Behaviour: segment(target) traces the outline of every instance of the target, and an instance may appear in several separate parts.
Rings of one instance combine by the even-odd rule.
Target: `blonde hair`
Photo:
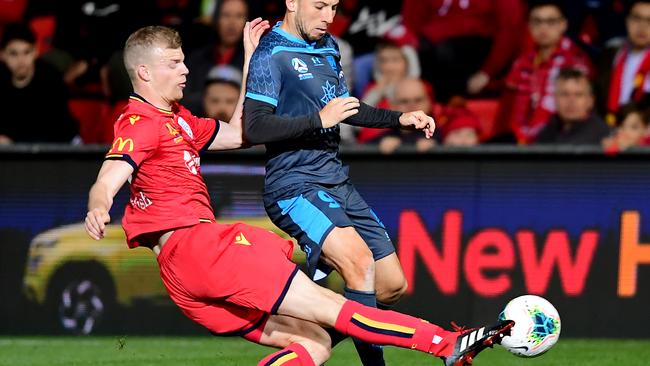
[[[143,59],[148,56],[152,49],[160,47],[175,49],[182,47],[182,42],[180,36],[176,30],[162,26],[148,26],[139,29],[130,35],[125,43],[123,60],[126,68],[131,80],[135,80],[137,76],[136,68],[139,64],[143,63]]]

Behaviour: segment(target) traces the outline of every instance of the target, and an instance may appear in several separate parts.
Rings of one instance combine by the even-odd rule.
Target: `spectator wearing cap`
[[[219,1],[216,9],[214,25],[215,31],[215,41],[196,50],[187,57],[186,65],[191,71],[188,75],[182,103],[194,114],[200,114],[202,109],[203,92],[209,72],[216,66],[228,65],[238,69],[242,69],[244,57],[242,40],[243,30],[249,10],[246,0],[225,0]]]
[[[21,24],[12,24],[5,28],[0,41],[0,58],[3,62],[0,66],[0,99],[4,104],[2,121],[0,121],[0,143],[11,143],[16,142],[33,143],[37,142],[52,143],[70,143],[78,132],[78,124],[71,116],[68,109],[68,92],[61,75],[51,66],[37,59],[37,52],[35,42],[35,37],[27,25]]]
[[[228,66],[218,66],[209,73],[204,90],[203,101],[203,116],[222,121],[229,121],[235,111],[240,94],[242,75],[240,71]]]
[[[423,111],[426,115],[432,115],[433,101],[431,94],[431,87],[425,82],[417,78],[408,78],[398,82],[395,86],[394,94],[391,98],[390,108],[397,111],[404,112],[419,110]],[[435,146],[435,140],[425,138],[418,132],[401,129],[391,129],[388,133],[379,140],[378,147],[381,153],[386,154],[392,154],[399,146],[414,146],[417,152],[424,152],[428,151]]]
[[[548,0],[544,0],[531,3],[528,18],[528,27],[533,43],[533,48],[521,54],[514,63],[506,79],[506,86],[501,101],[501,114],[506,120],[517,140],[521,144],[527,144],[533,141],[539,132],[555,111],[555,104],[553,91],[555,78],[561,69],[570,67],[591,75],[592,67],[588,57],[577,45],[564,35],[567,29],[567,23],[562,6],[558,1]]]
[[[647,108],[643,108],[633,103],[620,107],[617,118],[618,123],[614,135],[603,140],[603,147],[609,152],[616,152],[628,149],[628,148],[638,146],[647,146],[649,142],[650,132],[649,128],[650,122],[650,110]]]
[[[555,81],[555,96],[556,112],[538,135],[536,139],[536,143],[551,144],[590,145],[600,145],[602,140],[609,135],[610,130],[606,123],[593,112],[594,102],[593,90],[589,79],[583,72],[573,69],[562,69]]]

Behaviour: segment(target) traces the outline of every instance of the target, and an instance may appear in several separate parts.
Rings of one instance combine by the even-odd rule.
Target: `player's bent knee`
[[[359,254],[345,261],[338,266],[340,273],[344,279],[348,287],[357,289],[361,289],[374,282],[375,272],[375,263],[371,253],[368,249],[367,253]]]
[[[397,302],[404,294],[408,290],[408,285],[407,280],[403,278],[400,280],[391,281],[387,286],[382,287],[378,285],[377,292],[377,301],[386,304],[393,304]]]

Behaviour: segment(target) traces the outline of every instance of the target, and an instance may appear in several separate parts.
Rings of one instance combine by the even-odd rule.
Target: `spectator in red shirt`
[[[572,68],[577,69],[588,75],[592,74],[592,67],[588,57],[580,48],[564,35],[567,29],[567,22],[562,8],[558,1],[548,0],[537,2],[531,5],[528,18],[528,25],[533,44],[533,48],[521,54],[516,60],[506,79],[506,87],[501,102],[501,116],[506,119],[518,142],[524,144],[531,143],[556,110],[554,98],[554,79],[562,68]]]
[[[215,20],[216,40],[190,54],[187,59],[187,67],[193,71],[187,77],[186,88],[184,92],[183,104],[194,114],[200,114],[202,107],[203,91],[208,75],[213,68],[220,65],[229,65],[237,69],[242,69],[244,58],[243,46],[240,44],[243,36],[243,30],[249,10],[246,0],[225,0],[219,2],[215,14]]]
[[[616,115],[620,106],[633,102],[642,102],[650,93],[650,50],[650,1],[632,1],[626,20],[626,25],[628,36],[626,41],[618,47],[607,50],[601,59],[600,76],[598,85],[600,110],[607,113],[606,119],[610,126],[616,124]]]
[[[404,25],[419,37],[420,60],[423,66],[423,77],[432,83],[439,100],[445,102],[453,95],[475,94],[481,92],[493,78],[506,69],[516,54],[520,39],[523,13],[523,7],[520,0],[404,0],[402,13]]]

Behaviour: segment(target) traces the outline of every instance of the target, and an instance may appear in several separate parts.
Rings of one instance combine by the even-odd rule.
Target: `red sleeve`
[[[115,124],[115,136],[111,148],[105,156],[105,160],[123,160],[131,164],[135,170],[141,165],[143,161],[153,155],[159,144],[159,126],[156,121],[144,116],[133,114],[124,114]]]
[[[192,137],[195,147],[201,152],[207,150],[216,137],[220,126],[219,122],[210,118],[200,118],[193,115],[185,108],[181,106],[179,113],[179,125]],[[182,121],[184,121],[188,124],[189,131],[187,130]]]
[[[489,75],[493,76],[504,69],[515,55],[521,40],[523,13],[523,7],[520,0],[494,0],[494,4],[497,29],[493,39],[493,43],[489,54],[481,69],[483,71]]]

